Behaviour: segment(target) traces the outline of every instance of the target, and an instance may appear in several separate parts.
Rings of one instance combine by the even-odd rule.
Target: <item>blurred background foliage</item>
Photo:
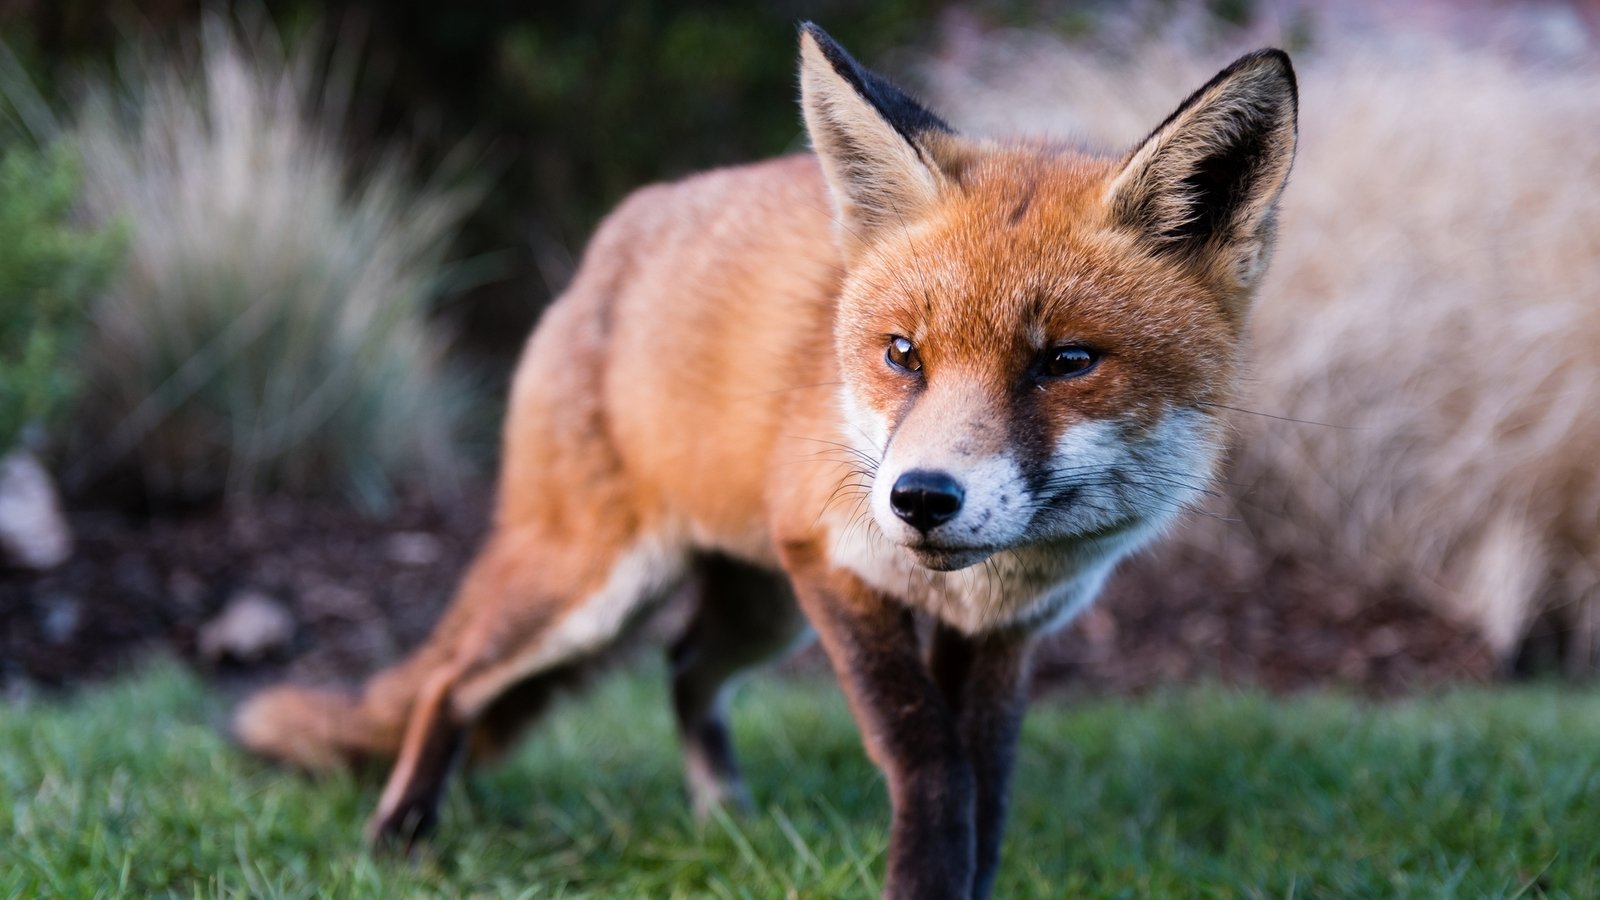
[[[83,212],[92,222],[127,221],[129,236],[124,272],[99,296],[78,366],[88,382],[69,441],[69,477],[88,481],[110,472],[129,473],[148,496],[183,504],[274,495],[342,494],[369,510],[382,509],[410,484],[440,495],[462,469],[474,403],[457,370],[446,360],[448,330],[429,322],[430,305],[462,275],[450,261],[464,218],[475,208],[482,189],[447,173],[416,179],[396,152],[354,153],[338,110],[349,102],[346,81],[318,74],[303,49],[281,46],[269,24],[207,16],[201,24],[197,59],[144,48],[81,93],[66,133],[84,161]]]
[[[73,361],[84,315],[94,294],[104,286],[118,258],[122,241],[117,229],[97,231],[80,227],[71,220],[81,175],[76,159],[65,145],[42,151],[20,143],[6,147],[0,156],[0,453],[24,438],[24,429],[31,424],[46,430],[60,421],[80,382]]]

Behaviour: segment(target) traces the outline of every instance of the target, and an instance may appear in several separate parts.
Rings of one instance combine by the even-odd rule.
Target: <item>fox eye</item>
[[[922,363],[914,344],[910,340],[900,336],[891,336],[885,358],[892,367],[909,372],[916,373],[921,371]]]
[[[1090,348],[1080,345],[1065,345],[1048,350],[1042,360],[1041,372],[1044,377],[1055,378],[1066,378],[1084,374],[1092,370],[1100,360],[1101,354]]]

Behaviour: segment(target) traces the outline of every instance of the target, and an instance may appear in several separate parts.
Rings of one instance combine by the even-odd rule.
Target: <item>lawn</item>
[[[612,680],[588,698],[566,704],[507,766],[470,777],[451,795],[438,841],[412,861],[373,858],[362,849],[358,833],[377,789],[344,777],[314,784],[237,754],[217,732],[227,702],[177,666],[156,666],[137,678],[66,701],[0,710],[0,897],[119,895],[657,897],[867,897],[876,893],[885,845],[886,799],[831,683],[757,678],[739,696],[734,716],[759,812],[697,826],[681,802],[677,754],[658,670],[647,667]],[[1015,809],[997,897],[1294,896],[1511,897],[1600,895],[1600,692],[1538,686],[1462,692],[1377,705],[1330,693],[1283,699],[1213,688],[1183,688],[1142,700],[1042,701],[1029,719],[1019,762]]]

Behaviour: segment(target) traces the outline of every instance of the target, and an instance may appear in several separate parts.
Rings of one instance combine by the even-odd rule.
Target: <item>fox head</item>
[[[1218,411],[1232,392],[1249,302],[1271,251],[1276,202],[1288,176],[1296,143],[1297,82],[1283,52],[1266,49],[1240,58],[1188,98],[1142,142],[1119,158],[1097,157],[1045,142],[1000,143],[963,136],[892,84],[858,64],[822,30],[808,22],[801,34],[801,87],[805,122],[829,188],[845,275],[837,310],[835,343],[848,436],[871,461],[869,505],[877,528],[930,569],[959,570],[1002,550],[1037,544],[1092,544],[1153,533],[1204,492],[1221,455],[1223,425]]]

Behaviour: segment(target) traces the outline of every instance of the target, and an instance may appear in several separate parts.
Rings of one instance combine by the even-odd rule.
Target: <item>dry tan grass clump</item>
[[[1539,61],[1417,33],[1341,41],[1336,34],[1297,58],[1302,90],[1302,150],[1284,202],[1279,249],[1254,317],[1254,378],[1238,406],[1264,415],[1240,414],[1231,483],[1214,511],[1236,521],[1195,518],[1169,547],[1137,565],[1161,566],[1163,558],[1210,558],[1213,572],[1255,573],[1260,584],[1285,561],[1369,593],[1400,591],[1475,626],[1498,653],[1511,654],[1536,616],[1549,614],[1567,630],[1572,670],[1593,666],[1600,633],[1600,66],[1591,58]],[[1232,55],[1165,42],[1117,54],[1092,52],[1033,37],[1004,37],[968,48],[983,63],[970,79],[974,59],[958,59],[932,73],[941,106],[976,129],[1078,134],[1110,147],[1124,146]]]
[[[270,491],[347,494],[370,503],[382,502],[400,483],[419,480],[437,487],[460,463],[458,439],[468,396],[445,371],[440,336],[427,319],[427,303],[440,288],[448,251],[473,198],[458,190],[410,187],[398,158],[354,159],[337,131],[338,88],[312,78],[314,66],[277,46],[269,28],[209,19],[196,61],[186,61],[181,40],[155,42],[113,79],[90,89],[71,132],[84,164],[86,206],[98,220],[121,222],[129,235],[126,272],[94,309],[84,363],[88,381],[79,469],[132,464],[153,496],[188,501],[222,492],[236,499]]]

